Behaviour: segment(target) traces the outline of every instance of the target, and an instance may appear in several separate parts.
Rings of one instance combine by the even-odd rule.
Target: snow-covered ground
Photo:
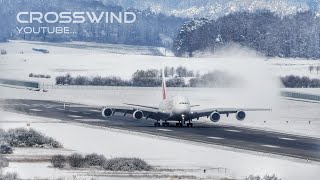
[[[319,163],[285,158],[278,156],[251,152],[218,146],[211,146],[179,140],[148,135],[144,134],[106,128],[98,128],[93,126],[70,123],[57,123],[57,120],[45,119],[1,111],[2,122],[1,127],[5,129],[20,127],[26,127],[26,123],[30,123],[30,126],[61,142],[65,148],[75,150],[82,153],[90,153],[94,152],[104,154],[107,158],[116,157],[139,157],[144,159],[153,166],[164,169],[167,168],[174,170],[170,174],[194,176],[198,178],[207,178],[212,179],[216,177],[243,178],[251,174],[261,175],[274,173],[279,177],[285,180],[315,179],[319,179]],[[71,177],[77,172],[68,172],[50,168],[48,163],[16,163],[11,163],[7,171],[15,171],[19,173],[20,177],[30,179],[35,177],[42,178],[57,178],[62,176]],[[204,174],[203,169],[208,171]],[[184,171],[179,170],[177,169],[184,169]]]
[[[320,137],[320,104],[284,100],[279,98],[280,85],[276,77],[280,75],[306,75],[312,77],[319,77],[314,70],[311,75],[307,67],[320,65],[320,61],[279,59],[267,59],[244,49],[230,49],[210,57],[194,58],[174,58],[171,53],[159,48],[126,46],[76,42],[55,44],[40,42],[12,41],[8,43],[0,43],[0,49],[5,49],[8,55],[0,55],[0,76],[5,78],[40,81],[45,84],[53,84],[55,76],[67,74],[93,76],[97,75],[106,76],[112,75],[128,79],[138,69],[159,69],[164,66],[184,66],[190,69],[204,73],[216,70],[225,71],[243,79],[243,88],[232,89],[214,88],[216,89],[168,88],[168,96],[179,95],[184,95],[189,97],[192,104],[201,104],[196,108],[219,107],[264,107],[272,108],[273,112],[248,113],[248,117],[245,121],[239,122],[233,117],[223,117],[219,123],[250,127]],[[109,157],[117,157],[121,156],[130,157],[134,156],[143,158],[154,166],[166,167],[174,169],[192,169],[190,173],[183,172],[182,174],[193,175],[200,177],[231,177],[242,178],[250,174],[276,174],[283,179],[318,179],[319,173],[319,164],[312,162],[302,162],[258,153],[254,154],[242,151],[237,151],[218,146],[208,146],[187,142],[123,131],[99,128],[77,124],[61,123],[57,120],[45,119],[47,123],[41,123],[44,119],[6,112],[0,112],[2,117],[0,126],[5,129],[25,126],[27,122],[31,122],[31,127],[57,139],[68,149],[86,153],[101,153]],[[160,88],[134,88],[110,87],[101,89],[97,87],[90,89],[73,88],[49,89],[49,92],[40,92],[4,87],[0,87],[0,98],[33,99],[66,101],[94,105],[118,105],[126,102],[150,105],[157,105],[161,99]],[[22,177],[29,178],[38,176],[55,177],[56,173],[64,174],[59,171],[48,167],[46,163],[36,163],[31,166],[27,163],[11,163],[9,170],[17,170]],[[51,79],[28,78],[29,73],[51,75]],[[43,48],[49,50],[50,54],[43,54],[32,50],[32,48]],[[215,168],[225,168],[227,171],[217,172]],[[208,170],[206,174],[201,173],[204,168]],[[91,141],[98,138],[102,141]],[[199,121],[207,121],[205,118]]]
[[[320,66],[320,60],[300,60],[273,58],[269,59],[258,55],[252,51],[238,47],[231,48],[211,56],[200,58],[181,58],[173,57],[171,52],[162,48],[158,48],[134,46],[76,42],[66,43],[51,43],[39,42],[17,41],[11,41],[7,43],[0,43],[0,49],[6,49],[7,55],[0,55],[0,68],[2,77],[26,80],[35,80],[50,84],[55,84],[54,80],[56,76],[69,73],[74,76],[79,75],[94,76],[98,75],[105,76],[118,76],[129,80],[134,72],[139,69],[151,69],[149,68],[159,69],[165,66],[183,66],[195,71],[200,71],[201,74],[216,70],[225,71],[237,76],[240,74],[256,75],[261,80],[262,76],[267,74],[271,76],[286,75],[292,74],[301,76],[320,77],[315,70],[310,74],[309,69],[309,65]],[[51,75],[51,79],[28,78],[29,73]],[[32,48],[41,48],[49,50],[50,54],[45,54],[33,51]],[[260,76],[261,70],[264,70]],[[246,71],[250,68],[250,72]],[[167,56],[160,56],[161,54]]]

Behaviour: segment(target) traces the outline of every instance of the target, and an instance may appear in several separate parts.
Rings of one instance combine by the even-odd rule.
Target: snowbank
[[[298,161],[283,158],[276,156],[257,153],[254,154],[243,151],[236,151],[232,149],[218,146],[210,146],[184,141],[176,140],[119,130],[110,129],[70,123],[57,123],[57,120],[45,119],[5,112],[0,112],[2,117],[1,126],[5,129],[26,126],[26,122],[32,122],[31,127],[44,133],[54,138],[63,143],[64,147],[84,153],[90,153],[94,152],[104,154],[107,158],[116,157],[138,157],[145,160],[154,166],[160,166],[161,168],[182,169],[191,169],[190,172],[185,172],[186,174],[204,178],[205,177],[225,177],[242,178],[250,174],[275,174],[283,179],[288,179],[292,180],[299,179],[317,179],[319,175],[319,164],[314,162]],[[31,165],[26,169],[20,164],[14,164],[7,169],[16,170],[23,178],[42,177],[57,177],[59,171],[48,168],[42,168],[48,164],[41,166],[39,164]],[[225,168],[225,171],[221,171],[217,172],[216,168]],[[203,175],[202,169],[207,169],[207,173]],[[33,171],[26,171],[31,168]],[[191,170],[196,168],[197,171]],[[41,172],[36,170],[41,169]],[[46,123],[41,122],[46,121]]]

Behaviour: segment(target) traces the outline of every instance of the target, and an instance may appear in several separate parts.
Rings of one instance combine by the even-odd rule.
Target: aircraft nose
[[[181,106],[176,108],[175,109],[175,113],[178,114],[188,114],[190,110],[187,106]]]

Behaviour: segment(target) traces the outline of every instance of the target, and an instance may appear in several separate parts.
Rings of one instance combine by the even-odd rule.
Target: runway
[[[320,139],[287,134],[240,127],[223,125],[210,123],[206,124],[194,121],[194,128],[180,127],[175,127],[173,123],[171,127],[153,127],[154,120],[134,120],[131,115],[124,116],[120,115],[116,115],[110,118],[105,119],[101,116],[100,109],[96,107],[87,107],[84,105],[75,104],[65,107],[63,103],[52,101],[30,100],[1,100],[0,104],[5,110],[17,112],[30,115],[63,120],[68,122],[77,122],[99,126],[117,128],[156,135],[203,143],[219,145],[241,149],[254,151],[274,154],[315,161],[320,161]]]

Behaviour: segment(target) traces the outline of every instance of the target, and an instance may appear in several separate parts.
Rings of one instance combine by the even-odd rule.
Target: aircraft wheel
[[[169,123],[167,122],[165,122],[161,124],[165,127],[168,127],[169,125]]]
[[[193,123],[187,123],[187,127],[193,127]]]
[[[159,127],[160,125],[160,123],[159,122],[155,122],[154,125],[155,127]]]

